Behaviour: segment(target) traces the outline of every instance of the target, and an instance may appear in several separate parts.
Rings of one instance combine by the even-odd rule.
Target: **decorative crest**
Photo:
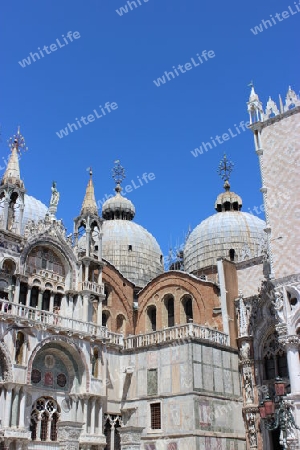
[[[113,169],[112,168],[112,173],[113,173],[112,177],[117,185],[120,185],[125,178],[125,171],[124,167],[121,166],[120,161],[121,160],[116,160],[114,161],[115,165]]]
[[[16,134],[12,137],[9,139],[8,144],[11,149],[12,152],[13,148],[16,148],[17,152],[21,154],[21,150],[27,151],[28,149],[28,147],[26,147],[25,140],[25,138],[21,135],[20,130],[20,126],[18,126],[17,134]]]
[[[248,85],[249,87],[254,88],[254,84],[252,79]]]
[[[232,172],[234,165],[234,164],[232,161],[228,160],[226,154],[224,154],[224,156],[222,160],[220,161],[218,169],[218,173],[222,179],[225,183],[229,181],[231,172]]]

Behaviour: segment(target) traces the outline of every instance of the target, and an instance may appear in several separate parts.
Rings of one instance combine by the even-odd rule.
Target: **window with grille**
[[[151,422],[151,429],[161,429],[161,404],[159,403],[152,403],[154,404],[150,404]]]

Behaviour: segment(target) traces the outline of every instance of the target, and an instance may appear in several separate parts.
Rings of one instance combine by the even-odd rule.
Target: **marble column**
[[[4,427],[9,427],[10,425],[11,412],[12,404],[12,387],[8,386],[10,387],[7,387],[5,402],[4,422]]]
[[[83,426],[83,430],[85,434],[87,433],[87,429],[88,429],[87,425],[88,417],[88,398],[83,398],[83,422],[84,422]]]
[[[97,324],[101,326],[102,326],[102,301],[99,301],[98,303],[97,318]]]
[[[84,295],[83,298],[83,314],[82,319],[84,322],[88,322],[88,318],[89,302],[89,295]]]
[[[90,434],[95,434],[95,409],[96,399],[94,398],[93,397],[90,401]]]
[[[15,387],[13,390],[12,406],[11,417],[11,425],[12,427],[16,427],[18,424],[19,403],[19,396],[20,386],[15,386]]]
[[[23,387],[20,392],[20,399],[19,418],[19,425],[18,423],[19,428],[25,428],[25,415],[26,397],[27,394],[25,388]]]
[[[291,342],[286,345],[287,354],[287,358],[289,371],[289,376],[291,388],[291,394],[300,393],[300,369],[299,350],[299,346],[298,342]]]
[[[42,308],[43,292],[40,288],[38,295],[38,304],[37,306],[38,310],[41,310]]]
[[[54,304],[54,299],[55,293],[53,292],[51,292],[50,296],[49,311],[52,312],[53,312]]]
[[[16,282],[14,294],[14,300],[13,298],[14,303],[19,303],[20,289],[20,279],[18,278],[17,277]]]
[[[28,286],[27,290],[26,301],[26,306],[30,307],[28,306],[30,306],[31,290],[32,289],[31,286]]]

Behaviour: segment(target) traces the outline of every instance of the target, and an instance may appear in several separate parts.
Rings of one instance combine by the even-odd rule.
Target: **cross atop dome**
[[[224,188],[226,191],[230,190],[230,186],[229,182],[230,176],[234,166],[234,164],[232,161],[228,160],[226,154],[224,154],[224,156],[222,160],[220,161],[218,169],[218,173],[223,181],[224,181]]]
[[[24,151],[28,150],[28,147],[26,147],[25,138],[21,135],[20,130],[20,126],[18,126],[18,128],[17,132],[14,136],[9,139],[8,144],[11,149],[11,151],[13,151],[14,147],[17,151],[19,154],[23,149]]]
[[[120,165],[120,160],[116,160],[114,161],[115,165],[112,170],[112,177],[114,180],[116,184],[116,189],[115,187],[116,192],[120,192],[121,190],[121,189],[120,185],[125,178],[126,178],[125,171],[124,167]]]

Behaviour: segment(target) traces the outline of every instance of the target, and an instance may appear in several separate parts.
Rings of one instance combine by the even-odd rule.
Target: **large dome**
[[[197,274],[197,272],[211,266],[216,266],[218,258],[227,258],[234,262],[238,262],[262,255],[266,246],[265,222],[254,215],[245,212],[241,212],[242,204],[242,198],[230,190],[230,185],[227,178],[224,184],[225,191],[218,196],[215,204],[216,214],[208,218],[199,224],[192,232],[187,239],[184,250],[184,267],[187,272]],[[226,156],[224,156],[226,162]]]
[[[138,286],[143,287],[152,279],[163,272],[163,259],[161,250],[155,238],[145,229],[141,226],[129,220],[105,220],[103,224],[102,253],[103,258],[112,264],[128,279]]]
[[[216,264],[218,258],[222,257],[232,259],[236,262],[252,258],[261,255],[265,247],[265,222],[254,215],[245,212],[235,211],[225,211],[216,214],[206,219],[196,227],[188,237],[184,250],[184,266],[186,271],[190,273]]]
[[[33,197],[25,194],[24,199],[24,207],[23,218],[21,228],[21,234],[24,234],[25,227],[29,220],[38,221],[44,219],[48,209],[46,205],[45,205],[40,201]],[[20,217],[20,201],[18,198],[16,202],[15,213],[15,224],[19,223]],[[14,231],[14,227],[13,229],[12,231]]]

